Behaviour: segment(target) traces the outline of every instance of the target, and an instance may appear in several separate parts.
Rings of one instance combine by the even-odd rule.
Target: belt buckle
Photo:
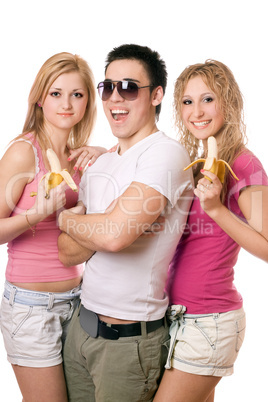
[[[86,309],[83,305],[81,305],[79,318],[81,327],[83,328],[85,332],[86,332],[93,338],[97,338],[99,334],[98,327],[99,329],[99,319],[97,314],[91,311]]]

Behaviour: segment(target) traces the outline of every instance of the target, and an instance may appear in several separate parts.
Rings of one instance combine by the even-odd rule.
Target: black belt
[[[140,336],[142,333],[141,326],[141,322],[126,324],[107,324],[106,322],[100,321],[98,315],[92,311],[88,310],[81,304],[80,313],[80,323],[82,327],[90,336],[95,338],[100,336],[106,339],[116,340],[120,337],[125,337]],[[159,328],[164,325],[164,318],[158,320],[146,322],[146,332],[151,333]]]

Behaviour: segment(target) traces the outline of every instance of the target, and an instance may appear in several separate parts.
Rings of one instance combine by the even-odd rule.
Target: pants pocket
[[[169,351],[170,343],[170,337],[168,337],[168,339],[162,343],[161,348],[160,366],[160,375],[158,380],[157,381],[158,384],[160,384],[160,382],[163,376],[165,369],[165,365],[167,361]]]

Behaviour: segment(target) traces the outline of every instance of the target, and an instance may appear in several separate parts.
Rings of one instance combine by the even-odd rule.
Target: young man
[[[192,175],[182,170],[189,162],[189,158],[183,147],[158,130],[156,124],[165,90],[167,77],[165,65],[157,53],[148,48],[135,45],[122,45],[108,54],[104,81],[97,86],[103,102],[103,107],[113,133],[119,144],[116,152],[104,154],[87,170],[82,179],[80,190],[80,205],[76,210],[63,212],[60,217],[62,233],[59,239],[59,252],[61,260],[67,265],[87,260],[84,275],[80,308],[73,318],[64,350],[65,371],[70,401],[122,402],[127,401],[152,401],[161,375],[167,354],[168,332],[164,319],[168,303],[164,288],[168,266],[183,231],[192,197]],[[165,230],[154,236],[140,236],[162,214],[165,218]]]

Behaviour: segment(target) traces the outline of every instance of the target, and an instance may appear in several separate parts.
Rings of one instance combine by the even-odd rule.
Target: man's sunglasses
[[[152,85],[150,85],[139,87],[135,82],[131,81],[114,81],[116,82],[108,81],[104,81],[99,83],[97,87],[98,91],[99,94],[102,100],[104,101],[108,100],[111,96],[116,86],[118,92],[120,96],[126,100],[131,101],[135,100],[137,98],[139,89],[150,87],[152,87]]]

